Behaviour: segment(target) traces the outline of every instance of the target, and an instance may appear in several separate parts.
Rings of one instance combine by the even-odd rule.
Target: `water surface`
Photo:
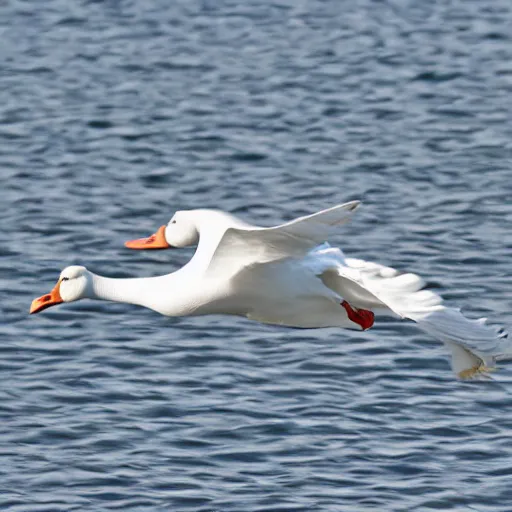
[[[444,348],[409,324],[387,320],[365,334],[330,329],[301,331],[261,325],[227,317],[169,319],[133,306],[83,301],[27,317],[31,299],[50,290],[65,265],[84,264],[92,271],[111,276],[146,276],[167,273],[185,264],[193,251],[135,253],[122,247],[125,239],[150,234],[180,208],[219,207],[260,225],[271,225],[354,198],[366,204],[332,241],[350,254],[425,275],[430,285],[472,317],[487,316],[496,324],[510,324],[512,185],[511,163],[512,9],[510,2],[296,1],[45,1],[11,0],[0,5],[0,144],[1,186],[0,275],[2,290],[0,333],[0,509],[15,512],[96,511],[102,510],[202,512],[511,511],[512,366],[503,365],[493,381],[475,384],[455,381]]]

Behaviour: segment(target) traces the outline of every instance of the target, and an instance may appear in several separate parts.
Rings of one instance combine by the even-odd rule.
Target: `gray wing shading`
[[[416,274],[399,274],[395,269],[362,260],[347,258],[346,264],[359,272],[359,283],[371,292],[394,313],[405,319],[413,320],[421,330],[443,342],[452,354],[451,364],[454,371],[460,378],[472,378],[478,376],[495,365],[496,360],[504,359],[512,353],[512,345],[505,330],[487,325],[485,318],[473,320],[464,316],[459,309],[448,307],[442,304],[442,297],[432,291],[424,290],[425,282]]]
[[[422,330],[445,344],[451,354],[451,364],[454,371],[460,378],[472,378],[480,376],[494,366],[496,361],[509,358],[512,354],[512,345],[505,330],[487,325],[485,318],[473,320],[464,316],[459,309],[446,307],[441,296],[424,288],[426,284],[420,276],[410,273],[401,274],[395,269],[371,262],[352,258],[343,258],[344,264],[327,270],[322,276],[324,282],[355,306],[371,309],[375,312],[411,320]],[[321,252],[338,251],[333,248],[327,248]]]
[[[476,376],[470,371],[474,370],[478,373],[486,368],[492,368],[496,361],[512,353],[512,345],[504,330],[487,325],[485,318],[473,320],[466,318],[459,309],[439,305],[432,310],[412,311],[407,314],[407,318],[414,320],[421,329],[444,343],[450,350],[452,354],[452,367],[456,374],[463,378],[470,378]]]
[[[278,260],[289,257],[301,257],[324,240],[339,226],[349,221],[353,212],[360,205],[360,201],[353,201],[315,213],[308,216],[298,218],[282,225],[268,228],[248,227],[229,227],[224,233],[211,257],[207,270],[207,274],[213,274],[225,277],[235,274],[245,267],[255,264],[259,264]]]

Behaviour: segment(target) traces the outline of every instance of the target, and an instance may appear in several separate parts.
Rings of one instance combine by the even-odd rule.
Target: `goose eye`
[[[70,279],[68,277],[64,277],[60,280],[62,281],[66,281]]]
[[[172,220],[171,222],[172,224],[176,224],[176,220]]]

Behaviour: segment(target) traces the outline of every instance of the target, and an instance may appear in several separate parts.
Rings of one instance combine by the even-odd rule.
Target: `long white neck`
[[[223,236],[227,229],[232,228],[248,228],[255,227],[232,215],[222,211],[214,210],[194,210],[193,217],[195,228],[199,234],[199,240],[196,252],[189,265],[192,266],[199,272],[207,268],[212,257]]]
[[[151,309],[163,315],[170,316],[184,316],[199,315],[225,312],[224,306],[218,302],[219,296],[219,288],[217,283],[209,283],[198,281],[194,275],[192,267],[186,266],[170,274],[155,277],[139,278],[111,278],[97,275],[90,272],[87,289],[82,297],[87,298],[126,303],[138,305]]]
[[[169,308],[170,299],[178,297],[180,287],[178,283],[177,273],[154,277],[138,278],[110,278],[90,273],[91,277],[90,284],[86,293],[87,298],[118,302],[133,304],[143,306],[154,310],[164,314],[174,314]]]

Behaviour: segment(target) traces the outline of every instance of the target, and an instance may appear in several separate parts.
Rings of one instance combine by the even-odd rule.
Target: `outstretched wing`
[[[336,227],[349,221],[352,213],[359,205],[360,201],[353,201],[330,208],[308,216],[301,217],[284,224],[270,228],[248,227],[229,227],[224,233],[213,253],[207,269],[207,274],[229,276],[238,273],[241,269],[250,265],[264,263],[290,257],[302,257],[310,250],[328,237]]]
[[[426,282],[420,277],[411,273],[401,274],[393,268],[370,262],[351,258],[344,258],[340,252],[339,261],[344,263],[328,270],[321,276],[325,283],[355,306],[364,308],[414,321],[420,329],[444,343],[452,354],[451,364],[454,371],[460,378],[469,378],[477,376],[494,366],[496,361],[512,354],[512,343],[507,337],[506,331],[486,325],[486,318],[474,320],[466,318],[459,309],[447,307],[442,304],[442,297],[431,291],[423,289]],[[334,253],[338,249],[328,248],[322,250],[323,254],[330,252]]]
[[[391,310],[403,318],[413,320],[420,329],[444,343],[451,353],[451,363],[453,371],[461,378],[472,378],[493,367],[497,359],[512,353],[512,343],[507,338],[507,333],[501,329],[496,329],[486,324],[486,318],[471,320],[464,316],[459,309],[444,306],[440,296],[428,290],[422,290],[424,283],[419,276],[412,274],[382,277],[380,273],[366,273],[362,272],[362,284],[385,304]],[[383,268],[384,274],[388,275],[390,269]]]
[[[470,378],[494,366],[496,361],[512,352],[512,344],[507,338],[507,333],[501,329],[496,329],[486,324],[486,319],[482,318],[475,320],[470,320],[463,315],[460,310],[439,305],[434,308],[409,312],[406,317],[416,322],[419,328],[445,343],[452,353],[452,368],[460,378]]]

